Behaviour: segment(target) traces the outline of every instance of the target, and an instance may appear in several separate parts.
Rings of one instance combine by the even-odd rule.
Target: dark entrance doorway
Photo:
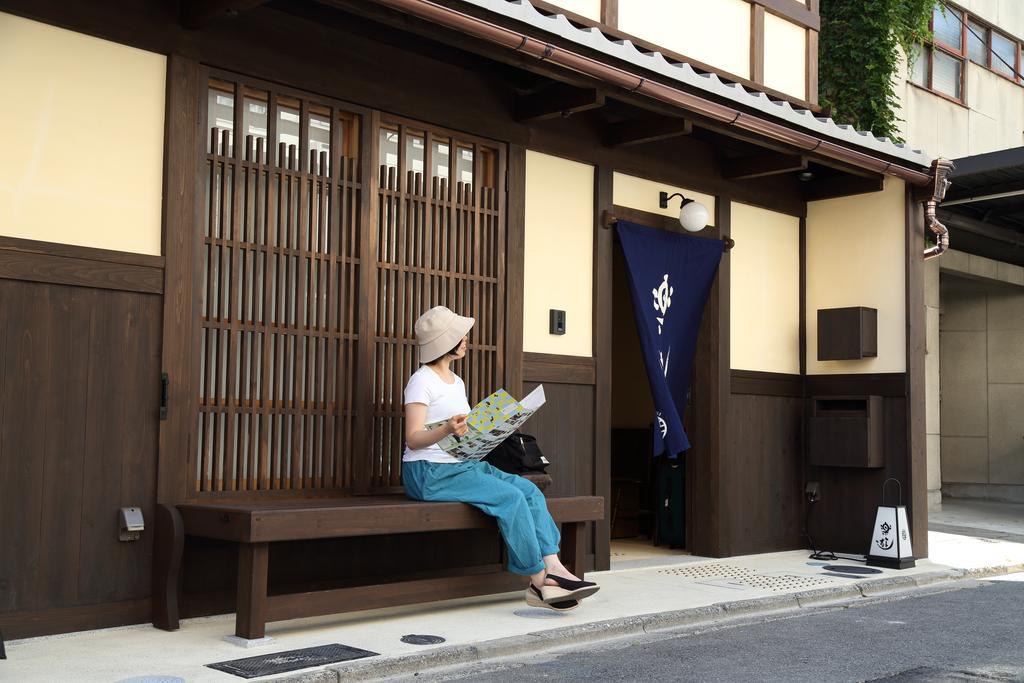
[[[655,411],[637,332],[623,249],[615,238],[612,257],[612,416],[610,425],[611,437],[611,496],[608,502],[612,561],[617,563],[648,559],[660,555],[675,555],[685,551],[686,543],[685,529],[679,529],[674,533],[667,519],[675,511],[674,520],[685,523],[685,454],[669,466],[660,458],[652,458],[653,418]],[[666,497],[670,499],[666,508]]]

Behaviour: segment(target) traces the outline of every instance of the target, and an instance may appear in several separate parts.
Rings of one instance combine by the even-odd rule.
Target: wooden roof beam
[[[515,117],[518,122],[527,123],[569,116],[576,113],[602,107],[605,103],[605,94],[597,89],[587,89],[558,84],[546,88],[539,92],[518,98],[515,109]]]
[[[267,0],[181,0],[179,18],[181,25],[190,30],[196,30],[204,28],[210,21],[219,17],[234,16],[241,12],[253,9],[267,2]]]
[[[692,120],[669,117],[658,117],[633,120],[628,120],[613,124],[608,127],[605,134],[606,145],[610,147],[624,147],[662,140],[684,135],[689,135],[692,131]]]
[[[806,157],[799,155],[775,153],[768,153],[722,161],[722,178],[733,180],[751,179],[806,170],[808,166],[808,161]]]
[[[866,177],[849,175],[809,181],[804,192],[804,197],[807,202],[882,191],[885,176],[879,174],[874,177]]]

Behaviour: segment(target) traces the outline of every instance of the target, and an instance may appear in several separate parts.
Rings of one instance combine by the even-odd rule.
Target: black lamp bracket
[[[668,208],[668,202],[673,198],[677,197],[681,199],[680,208],[689,203],[691,203],[696,200],[687,198],[680,193],[674,193],[670,195],[669,193],[663,191],[659,193],[659,207],[663,209]]]

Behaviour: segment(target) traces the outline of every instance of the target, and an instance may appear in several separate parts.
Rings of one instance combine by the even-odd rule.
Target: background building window
[[[933,29],[935,41],[945,45],[957,51],[962,51],[963,14],[957,10],[948,7],[936,6],[933,16]]]
[[[992,69],[1002,74],[1013,78],[1015,75],[1017,46],[1015,42],[997,32],[993,31],[992,36],[991,65]]]
[[[932,86],[934,90],[958,100],[962,98],[961,79],[963,61],[940,50],[934,50],[932,81]]]
[[[980,24],[973,20],[968,20],[968,56],[970,60],[980,65],[987,66],[988,60],[988,28]]]
[[[929,88],[930,51],[927,46],[918,46],[918,50],[911,69],[911,82],[925,88]]]

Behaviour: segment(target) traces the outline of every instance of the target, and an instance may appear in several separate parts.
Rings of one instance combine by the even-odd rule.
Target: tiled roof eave
[[[611,39],[595,27],[580,28],[571,23],[563,14],[547,15],[537,9],[527,0],[460,0],[466,3],[528,25],[599,53],[665,77],[672,82],[683,84],[784,123],[797,127],[812,134],[857,147],[863,152],[892,157],[920,167],[929,167],[932,160],[926,153],[864,131],[858,131],[851,126],[837,124],[830,118],[816,116],[809,110],[795,107],[788,101],[770,99],[764,92],[749,90],[741,84],[724,81],[717,74],[697,72],[689,63],[669,61],[659,52],[648,53],[638,49],[631,41]]]

